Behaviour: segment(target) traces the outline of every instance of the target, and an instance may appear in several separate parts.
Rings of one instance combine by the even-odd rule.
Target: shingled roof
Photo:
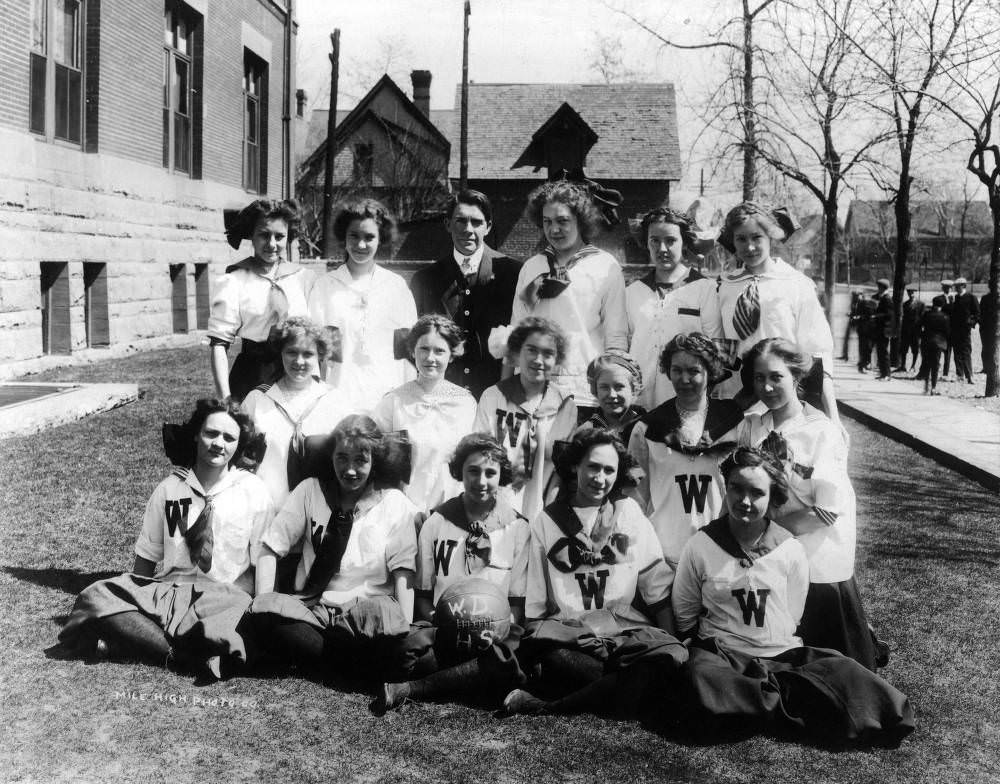
[[[512,168],[538,130],[564,103],[568,103],[600,138],[589,153],[585,169],[587,176],[597,179],[680,180],[681,171],[674,88],[672,83],[644,84],[513,84],[469,83],[469,179],[546,179],[545,169],[535,174],[530,168]],[[442,113],[431,117],[453,144],[448,176],[459,178],[459,160],[461,85],[456,86],[455,109],[447,123]]]

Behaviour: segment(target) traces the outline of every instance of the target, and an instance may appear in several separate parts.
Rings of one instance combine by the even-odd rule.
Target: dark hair
[[[386,463],[388,448],[386,437],[373,419],[366,415],[352,414],[345,417],[336,425],[331,434],[330,455],[332,456],[341,442],[347,442],[359,445],[368,450],[371,456],[372,466],[368,481],[369,485],[379,487],[387,484],[394,486],[393,482],[386,482],[388,474]]]
[[[477,190],[471,189],[464,189],[453,194],[449,199],[447,207],[447,211],[448,221],[452,220],[456,207],[461,204],[478,208],[482,213],[487,223],[492,224],[493,216],[492,206],[487,196],[483,193]]]
[[[241,459],[249,441],[255,436],[256,432],[251,418],[238,403],[229,399],[201,398],[196,401],[194,410],[188,420],[182,426],[182,434],[176,446],[175,453],[169,456],[173,464],[194,467],[197,455],[196,439],[209,416],[216,413],[223,413],[231,417],[236,423],[239,429],[239,437],[237,447],[230,461],[230,466]]]
[[[598,234],[605,221],[600,211],[595,204],[588,189],[585,185],[571,181],[562,180],[544,183],[529,194],[526,210],[526,217],[541,230],[543,223],[543,209],[546,204],[554,202],[565,204],[576,218],[580,235],[584,242],[588,242]]]
[[[557,364],[562,362],[565,358],[567,349],[567,338],[561,329],[556,323],[540,317],[529,316],[525,318],[510,332],[507,342],[508,355],[513,358],[519,354],[526,340],[533,334],[537,333],[552,337],[556,345],[556,356]]]
[[[407,334],[407,349],[410,357],[414,357],[417,342],[424,335],[434,332],[441,336],[448,345],[453,355],[461,356],[464,340],[464,331],[450,319],[438,314],[427,314],[419,318]]]
[[[661,352],[659,360],[659,371],[668,377],[673,355],[679,352],[685,352],[699,359],[705,368],[708,379],[709,386],[713,386],[725,377],[724,359],[718,347],[712,339],[700,332],[693,332],[688,334],[680,333],[674,336],[666,345]]]
[[[232,248],[238,249],[241,241],[252,237],[258,224],[265,220],[282,219],[288,226],[287,240],[291,241],[297,238],[300,221],[300,207],[295,199],[281,200],[259,199],[252,202],[241,210],[225,210],[223,215],[226,237]]]
[[[457,481],[462,481],[464,464],[468,457],[475,454],[482,454],[500,465],[500,486],[508,486],[512,481],[512,469],[509,457],[506,451],[491,434],[479,432],[466,435],[458,443],[448,465],[451,476]]]
[[[808,375],[814,364],[812,356],[800,350],[797,345],[784,338],[776,337],[761,340],[745,353],[742,359],[741,377],[745,387],[752,388],[755,363],[760,358],[768,356],[774,356],[782,360],[786,365],[796,381],[800,381]]]
[[[609,445],[613,447],[618,457],[619,464],[616,479],[607,497],[615,501],[623,495],[623,489],[635,484],[631,473],[637,464],[629,453],[618,435],[604,428],[581,428],[574,433],[569,443],[555,461],[555,469],[563,484],[559,495],[565,499],[570,498],[576,490],[576,470],[594,448],[603,445]]]
[[[395,220],[389,211],[379,202],[373,199],[362,199],[344,203],[339,209],[334,220],[333,229],[335,238],[342,243],[346,242],[346,237],[349,226],[353,221],[369,219],[374,220],[378,227],[379,239],[380,246],[386,245],[392,241],[395,230]]]
[[[600,355],[590,362],[587,368],[586,374],[592,394],[597,395],[596,388],[600,376],[605,370],[616,368],[624,370],[629,376],[633,393],[635,396],[642,390],[642,375],[640,367],[633,357],[627,353],[622,351],[611,349]]]
[[[320,326],[309,318],[301,316],[294,316],[286,319],[279,323],[270,331],[267,341],[270,346],[279,356],[288,343],[303,337],[310,341],[315,343],[319,360],[327,357],[330,350],[330,334],[326,328]]]
[[[639,229],[640,246],[647,248],[650,226],[656,223],[663,223],[676,225],[679,229],[684,249],[692,250],[696,239],[694,232],[695,228],[694,221],[688,216],[680,212],[667,207],[660,207],[649,211],[643,217]]]
[[[771,480],[770,499],[770,506],[776,508],[785,504],[788,500],[788,482],[782,465],[779,459],[765,450],[749,447],[739,447],[720,464],[720,471],[727,484],[730,476],[736,469],[762,467]]]

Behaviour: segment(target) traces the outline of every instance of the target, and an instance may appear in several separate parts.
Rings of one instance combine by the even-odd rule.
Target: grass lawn
[[[77,592],[93,579],[128,569],[145,500],[169,468],[160,445],[159,424],[186,416],[195,397],[210,389],[206,349],[158,351],[83,368],[49,371],[37,380],[131,381],[146,393],[139,402],[40,434],[0,442],[0,661],[0,781],[22,782],[426,781],[781,782],[987,782],[1000,780],[1000,659],[997,654],[1000,570],[996,496],[915,453],[851,423],[852,471],[859,500],[858,579],[873,623],[895,648],[885,676],[911,697],[919,727],[898,749],[837,751],[759,736],[717,743],[657,734],[638,725],[589,717],[496,719],[488,712],[456,705],[411,705],[380,720],[369,715],[365,694],[339,692],[296,678],[242,679],[201,687],[187,678],[150,666],[50,660],[42,652],[52,644]]]

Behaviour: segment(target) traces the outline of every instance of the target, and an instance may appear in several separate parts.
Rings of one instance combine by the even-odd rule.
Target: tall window
[[[30,54],[29,129],[50,139],[55,138],[78,144],[82,142],[83,77],[83,3],[79,0],[31,0],[31,49]]]
[[[163,63],[163,166],[169,170],[192,174],[193,120],[195,107],[193,98],[194,88],[195,35],[200,17],[179,3],[168,2],[165,11],[165,39]]]
[[[370,143],[357,143],[354,148],[353,169],[353,177],[356,183],[360,184],[369,185],[373,184],[374,178],[374,146]]]
[[[247,50],[244,50],[244,73],[243,84],[244,106],[244,150],[243,183],[246,190],[258,193],[267,192],[266,167],[267,151],[266,147],[267,107],[267,64]]]

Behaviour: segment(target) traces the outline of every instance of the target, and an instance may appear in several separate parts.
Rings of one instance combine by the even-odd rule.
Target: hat
[[[918,288],[917,284],[913,283],[910,283],[905,286],[905,290],[908,291],[916,291]]]
[[[963,285],[967,285],[967,280],[963,277],[959,277],[955,279],[954,284],[956,286]]]
[[[939,283],[943,286],[948,286],[950,287],[954,285],[953,281],[949,279],[942,279]]]
[[[891,287],[891,281],[886,278],[881,278],[876,281],[877,286],[882,287],[887,289]]]

